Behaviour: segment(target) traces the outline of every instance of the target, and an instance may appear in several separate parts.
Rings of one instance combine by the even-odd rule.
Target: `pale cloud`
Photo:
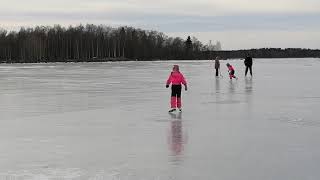
[[[276,42],[272,45],[277,45],[282,46],[280,42],[286,42],[287,46],[294,45],[309,46],[320,48],[319,42],[320,32],[320,25],[316,24],[320,16],[320,0],[279,0],[275,1],[267,0],[163,0],[159,1],[151,0],[30,0],[26,1],[18,0],[10,0],[8,1],[0,0],[0,26],[10,30],[16,30],[21,26],[49,25],[58,24],[66,26],[90,23],[97,24],[105,24],[113,26],[127,25],[144,28],[162,31],[166,33],[175,34],[182,31],[185,35],[192,33],[196,33],[205,42],[210,38],[208,34],[217,34],[221,37],[220,39],[227,49],[239,47],[242,42],[248,45],[244,47],[263,47],[268,46],[267,41]],[[272,32],[268,39],[261,38],[253,39],[246,41],[237,36],[242,36],[246,31],[263,37],[265,33]],[[290,36],[295,37],[299,37],[306,40],[298,43],[293,42]],[[229,38],[233,34],[238,34],[233,37],[238,41],[232,43]]]
[[[320,12],[320,2],[316,0],[279,0],[275,1],[257,0],[180,0],[163,0],[159,1],[147,0],[71,0],[30,0],[26,1],[16,0],[12,0],[8,1],[0,1],[0,10],[4,12],[73,12],[101,12],[105,11],[114,12],[130,12],[153,13],[160,13],[167,14],[165,13],[184,15],[198,15],[202,16],[225,15],[248,13],[313,13]]]
[[[227,15],[249,13],[320,13],[320,2],[316,0],[279,0],[275,1],[259,0],[164,0],[160,1],[144,0],[128,0],[127,3],[136,6],[141,12],[156,13],[165,13],[185,15],[198,15],[202,16],[223,15]]]

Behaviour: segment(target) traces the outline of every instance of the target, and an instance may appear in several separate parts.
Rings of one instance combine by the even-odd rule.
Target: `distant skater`
[[[232,80],[232,78],[238,79],[237,78],[235,75],[235,71],[233,67],[233,66],[228,63],[225,65],[227,65],[230,79]]]
[[[219,75],[220,64],[219,57],[216,57],[215,61],[215,65],[216,77],[220,76]]]
[[[171,108],[169,111],[169,112],[173,112],[177,110],[175,109],[178,108],[180,112],[182,111],[181,106],[182,108],[181,98],[181,94],[182,84],[184,85],[185,89],[186,92],[187,90],[187,83],[183,75],[179,70],[179,66],[174,64],[173,69],[166,83],[166,88],[168,88],[171,83]]]
[[[251,57],[248,55],[247,55],[244,61],[245,67],[246,65],[245,76],[247,76],[248,69],[249,71],[250,69],[250,74],[252,77],[252,66],[253,62],[252,57]]]

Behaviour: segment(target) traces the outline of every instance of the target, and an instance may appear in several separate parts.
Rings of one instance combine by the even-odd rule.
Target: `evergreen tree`
[[[188,36],[186,42],[185,41],[186,53],[186,58],[189,59],[193,58],[192,55],[193,50],[192,41],[190,36]]]

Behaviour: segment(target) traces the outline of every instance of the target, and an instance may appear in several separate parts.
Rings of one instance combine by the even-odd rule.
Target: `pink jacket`
[[[229,66],[228,67],[229,72],[230,71],[234,71],[234,69],[232,65],[231,65]]]
[[[169,85],[171,82],[173,86],[174,85],[182,85],[180,84],[186,85],[187,83],[183,75],[183,74],[178,71],[172,71],[168,79],[166,84]]]

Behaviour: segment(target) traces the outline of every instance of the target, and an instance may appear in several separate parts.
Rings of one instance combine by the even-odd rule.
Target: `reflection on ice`
[[[245,78],[245,91],[247,94],[251,94],[253,90],[253,82],[252,78]]]
[[[169,113],[172,119],[171,121],[170,142],[170,149],[171,149],[174,156],[176,156],[181,155],[181,154],[183,151],[184,141],[182,127],[182,113],[180,112],[176,113]]]
[[[236,87],[236,82],[232,81],[234,80],[229,80],[229,90],[230,94],[233,94],[236,90],[235,85]]]
[[[220,80],[221,82],[220,78],[216,78],[215,81],[215,89],[217,94],[221,93],[220,92],[221,87],[220,86]]]

